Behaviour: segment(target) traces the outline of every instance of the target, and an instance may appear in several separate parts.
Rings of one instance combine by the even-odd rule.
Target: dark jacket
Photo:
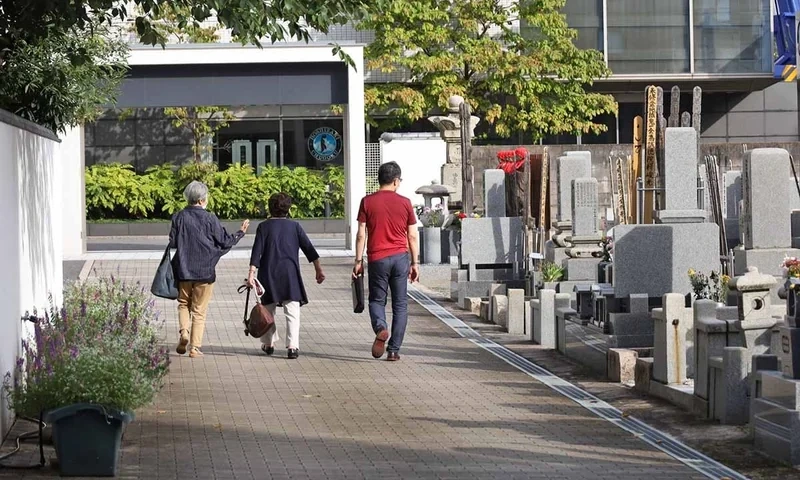
[[[299,263],[299,251],[302,250],[308,261],[313,263],[320,257],[311,242],[299,223],[285,218],[274,218],[261,223],[257,230],[251,256],[250,265],[258,268],[257,278],[264,288],[266,293],[262,296],[262,303],[283,305],[284,302],[296,301],[303,305],[308,303],[306,292],[302,280]]]
[[[213,283],[216,279],[215,268],[220,258],[225,254],[244,237],[245,233],[240,230],[233,234],[229,234],[215,215],[198,206],[189,206],[173,216],[169,238],[170,247],[178,249],[172,259],[173,268],[179,281],[189,281]]]

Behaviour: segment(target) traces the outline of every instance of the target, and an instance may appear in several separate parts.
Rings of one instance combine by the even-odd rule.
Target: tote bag
[[[173,300],[178,299],[178,293],[177,280],[171,263],[170,252],[170,248],[168,245],[157,269],[151,288],[151,293],[158,297]]]

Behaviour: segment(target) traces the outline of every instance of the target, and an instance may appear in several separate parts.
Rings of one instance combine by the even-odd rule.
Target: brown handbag
[[[274,317],[267,307],[260,302],[260,299],[248,313],[250,293],[253,289],[246,284],[239,287],[238,294],[246,290],[246,296],[244,316],[243,322],[245,327],[244,332],[246,336],[250,336],[254,338],[259,338],[268,333],[275,325]]]

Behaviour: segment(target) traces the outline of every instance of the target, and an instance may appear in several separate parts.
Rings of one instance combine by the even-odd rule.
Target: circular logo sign
[[[341,153],[342,147],[342,136],[335,130],[328,127],[321,127],[312,132],[308,139],[308,147],[312,156],[319,161],[324,162],[328,162],[334,159]]]

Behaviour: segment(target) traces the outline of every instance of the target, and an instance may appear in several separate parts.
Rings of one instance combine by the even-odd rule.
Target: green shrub
[[[142,175],[137,175],[131,166],[116,164],[90,166],[86,170],[86,193],[87,213],[88,219],[147,219],[156,218],[167,219],[186,205],[182,192],[190,182],[196,180],[204,182],[209,188],[209,209],[224,219],[236,219],[248,217],[265,217],[267,213],[267,200],[274,193],[285,192],[294,199],[291,215],[296,218],[316,218],[324,216],[325,201],[330,202],[332,217],[344,217],[344,172],[342,167],[328,166],[324,171],[312,170],[302,167],[292,168],[267,166],[258,177],[250,166],[233,166],[220,172],[214,164],[192,163],[178,167],[169,164],[151,167]]]

